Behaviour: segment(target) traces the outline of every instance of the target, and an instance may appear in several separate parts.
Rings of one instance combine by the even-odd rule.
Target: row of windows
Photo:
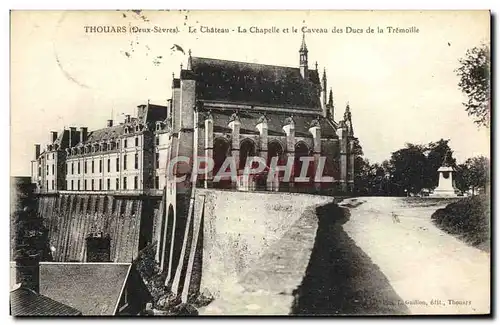
[[[80,180],[74,181],[75,180],[68,181],[68,189],[73,190],[92,190],[90,191],[99,190],[104,190],[103,185],[103,180],[99,179],[97,185],[93,178],[90,182],[90,187],[89,189],[87,180],[84,180],[82,188],[81,186],[82,184]],[[109,177],[106,181],[106,190],[111,190],[111,180]],[[135,175],[133,189],[138,189],[138,177]],[[115,189],[120,189],[119,178],[115,178]],[[123,189],[127,189],[127,177],[123,177]]]
[[[80,190],[81,185],[81,181],[77,179],[76,185],[76,189],[74,180],[70,180],[72,181],[68,181],[68,189],[73,190]],[[91,180],[90,185],[91,185],[89,190],[93,191],[94,190],[103,190],[102,185],[103,185],[102,180],[103,179],[99,179],[98,185],[98,189],[95,189],[95,184],[94,180]],[[111,191],[111,180],[109,177],[106,181],[106,189]],[[159,190],[159,177],[156,175],[155,180],[154,188]],[[138,178],[136,175],[134,178],[134,189],[138,189]],[[127,177],[123,177],[123,188],[127,190]],[[119,179],[115,177],[115,189],[119,189]],[[82,190],[88,190],[87,185],[87,180],[84,180]],[[50,189],[53,190],[55,189],[55,184],[54,180],[52,180]],[[49,181],[46,182],[47,189],[49,189]]]
[[[99,190],[103,190],[103,180],[101,179],[98,180],[98,188],[94,186],[96,185],[95,180],[92,179],[90,183],[90,188],[88,188],[88,184],[87,180],[84,180],[82,189],[80,180],[74,181],[75,180],[68,181],[68,189],[73,190],[92,190],[90,191]],[[107,177],[106,182],[106,190],[111,190],[111,179]],[[133,189],[138,189],[138,178],[136,175],[134,178]],[[119,178],[115,178],[115,190],[120,189]],[[156,176],[154,185],[157,190],[159,187],[159,178],[160,177]],[[123,189],[127,189],[127,177],[123,177]],[[54,189],[54,181],[52,181],[52,189]],[[47,180],[47,189],[49,184]],[[76,187],[74,186],[76,182]]]
[[[120,142],[119,140],[117,141],[112,141],[108,143],[94,144],[93,145],[89,144],[84,147],[76,147],[70,148],[71,154],[78,154],[91,153],[101,151],[113,150],[121,148],[120,147]],[[127,139],[123,139],[123,144],[124,148],[128,148],[128,143]],[[137,136],[135,139],[135,146],[139,148],[139,139]]]
[[[71,161],[71,168],[67,162],[67,174],[75,174],[75,163]],[[139,168],[139,159],[138,154],[135,154],[134,159],[134,168],[137,169]],[[120,171],[120,165],[119,158],[116,158],[115,163],[115,170],[116,172]],[[111,172],[111,159],[107,159],[107,172]],[[127,168],[127,157],[125,154],[123,161],[123,169],[126,170]],[[91,173],[95,173],[95,162],[93,159],[91,162]],[[76,162],[76,173],[79,174],[81,173],[80,166],[80,162]],[[88,173],[88,163],[86,160],[83,165],[84,167],[84,173]],[[102,173],[102,160],[99,160],[98,173]]]
[[[71,161],[71,165],[67,162],[67,171],[66,169],[67,174],[75,174],[75,163]],[[51,164],[51,168],[46,168],[46,174],[50,176],[49,172],[51,169],[51,174],[55,176],[55,164]],[[160,153],[155,153],[155,168],[159,168],[160,165],[159,160]],[[134,159],[134,168],[137,169],[139,168],[139,161],[138,154],[135,154]],[[88,161],[83,162],[83,173],[88,173]],[[81,168],[80,162],[76,162],[76,174],[81,174]],[[115,169],[116,172],[120,171],[120,167],[119,158],[116,158]],[[91,173],[95,173],[95,161],[92,159],[90,169]],[[99,159],[98,169],[98,173],[102,173],[103,161]],[[111,159],[107,159],[107,172],[111,172]],[[123,161],[123,169],[126,170],[127,168],[127,157],[125,154]],[[40,168],[39,171],[40,174]]]

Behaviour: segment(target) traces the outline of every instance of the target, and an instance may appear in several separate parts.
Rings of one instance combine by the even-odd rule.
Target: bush
[[[459,200],[446,206],[445,208],[437,210],[431,217],[432,221],[441,229],[453,235],[455,235],[467,243],[486,251],[489,251],[490,231],[490,214],[489,197],[485,195],[478,195]]]

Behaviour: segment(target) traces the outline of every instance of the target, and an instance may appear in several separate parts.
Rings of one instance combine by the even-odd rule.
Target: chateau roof
[[[51,298],[74,307],[82,311],[83,315],[113,315],[118,302],[121,296],[122,289],[128,277],[129,271],[131,267],[131,263],[40,263],[40,293]]]
[[[99,129],[89,132],[87,140],[84,142],[87,143],[98,142],[117,138],[125,133],[125,126],[129,125],[133,125],[138,122],[145,124],[152,124],[157,121],[161,121],[166,119],[167,115],[167,107],[165,106],[150,104],[138,106],[138,117],[130,117],[130,123],[122,123],[109,127]]]
[[[76,309],[39,294],[27,288],[20,287],[10,292],[10,307],[12,316],[77,316],[83,314]]]
[[[301,76],[299,68],[268,65],[197,57],[192,57],[190,65],[192,72],[197,83],[196,91],[197,99],[204,100],[235,102],[242,102],[252,104],[268,105],[284,107],[303,107],[321,111],[320,94],[321,87],[317,70],[310,70],[308,74],[308,80],[304,80]],[[181,74],[187,75],[192,73],[184,69]]]
[[[110,127],[108,127],[92,131],[89,134],[86,142],[89,143],[102,141],[119,137],[120,135],[124,134],[125,124],[120,124]],[[131,119],[132,121],[135,119]]]

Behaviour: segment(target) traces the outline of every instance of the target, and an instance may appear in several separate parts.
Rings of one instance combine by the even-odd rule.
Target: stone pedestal
[[[453,173],[454,171],[452,167],[447,167],[443,166],[438,169],[439,177],[438,187],[434,189],[434,192],[429,196],[436,197],[456,197],[457,195],[454,188],[453,183]]]

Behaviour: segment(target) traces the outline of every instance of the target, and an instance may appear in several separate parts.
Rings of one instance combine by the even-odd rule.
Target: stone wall
[[[125,197],[91,194],[60,194],[62,195],[43,196],[39,197],[39,213],[44,219],[46,226],[49,230],[50,245],[55,249],[52,254],[55,261],[85,261],[86,251],[85,238],[91,233],[98,233],[109,234],[111,238],[111,262],[129,262],[137,256],[139,250],[154,240],[153,235],[153,227],[155,215],[158,208],[159,198],[143,197]]]
[[[203,195],[205,201],[203,219],[203,240],[201,289],[207,289],[217,297],[225,290],[232,290],[263,254],[268,253],[275,243],[277,243],[305,212],[313,206],[333,202],[333,197],[317,196],[308,194],[243,192],[208,190],[197,190],[196,199]],[[306,270],[308,258],[296,262],[304,264],[300,268]]]

